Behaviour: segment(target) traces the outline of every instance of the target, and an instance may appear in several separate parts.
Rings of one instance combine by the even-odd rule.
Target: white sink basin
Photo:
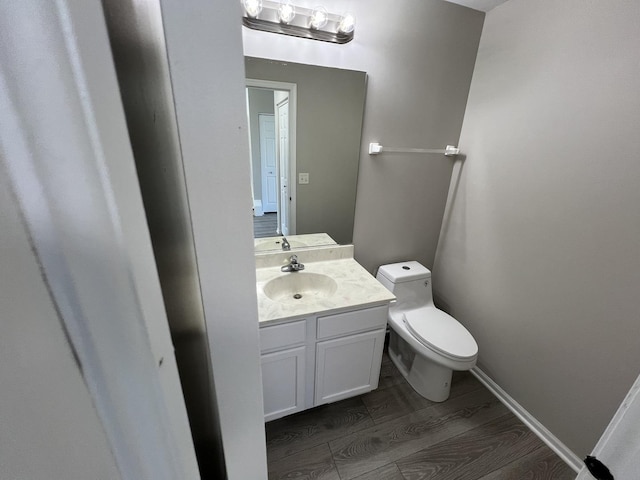
[[[325,298],[333,295],[337,289],[337,284],[334,279],[326,275],[314,273],[302,272],[285,273],[269,281],[263,287],[264,294],[269,298],[274,301],[289,303],[302,302],[305,300]]]

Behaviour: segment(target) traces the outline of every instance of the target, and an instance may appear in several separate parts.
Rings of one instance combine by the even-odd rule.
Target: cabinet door
[[[305,355],[306,347],[302,347],[261,355],[263,394],[265,421],[273,420],[304,409],[305,405],[304,397],[305,393]]]
[[[377,388],[385,336],[385,329],[373,331],[320,342],[317,343],[316,356],[316,374],[315,405],[319,405],[332,402],[367,392]]]

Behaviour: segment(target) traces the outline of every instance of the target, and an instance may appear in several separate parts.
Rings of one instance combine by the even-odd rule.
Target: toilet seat
[[[406,327],[417,340],[427,347],[446,357],[456,360],[467,360],[477,355],[478,347],[473,337],[464,326],[455,319],[437,308],[432,306],[419,308],[405,312],[403,318]]]

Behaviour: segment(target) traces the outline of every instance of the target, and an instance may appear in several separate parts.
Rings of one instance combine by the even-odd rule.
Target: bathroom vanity
[[[260,326],[260,340],[265,422],[313,407],[364,393],[377,388],[385,335],[389,302],[396,298],[361,266],[353,258],[353,246],[336,246],[311,249],[296,249],[295,253],[305,269],[299,272],[282,272],[280,267],[286,263],[293,252],[281,252],[256,256],[257,291]]]

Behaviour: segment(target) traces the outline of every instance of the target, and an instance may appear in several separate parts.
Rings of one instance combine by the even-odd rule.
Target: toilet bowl
[[[433,301],[431,283],[431,272],[416,260],[380,266],[376,278],[397,297],[396,303],[390,306],[388,319],[391,330],[389,349],[390,358],[410,384],[420,395],[434,402],[443,402],[449,397],[453,370],[460,371],[469,370],[475,366],[478,353],[477,343],[467,329],[451,316],[435,307]]]

